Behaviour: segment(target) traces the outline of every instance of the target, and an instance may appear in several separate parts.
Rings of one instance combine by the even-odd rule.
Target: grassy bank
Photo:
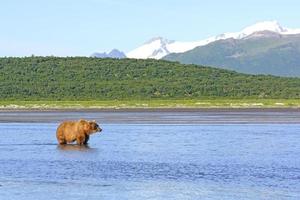
[[[216,100],[150,100],[139,100],[135,101],[131,100],[113,101],[0,101],[0,109],[4,110],[21,109],[38,109],[42,110],[53,109],[104,109],[137,108],[179,108],[177,109],[184,108],[300,108],[300,100],[296,99],[220,99]]]

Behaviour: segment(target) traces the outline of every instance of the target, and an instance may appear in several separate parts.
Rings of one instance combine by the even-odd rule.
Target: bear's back
[[[79,123],[80,122],[68,121],[64,121],[66,122],[61,123],[58,128],[57,131],[57,135],[63,135],[66,141],[70,142],[76,139],[76,138],[79,133],[78,129]]]

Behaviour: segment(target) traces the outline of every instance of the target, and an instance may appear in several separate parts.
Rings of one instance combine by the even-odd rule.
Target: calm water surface
[[[56,144],[55,133],[58,123],[0,123],[0,199],[119,199],[226,199],[300,199],[300,124],[171,124],[102,124],[103,132],[91,137],[89,148],[80,148],[76,145],[60,146]]]

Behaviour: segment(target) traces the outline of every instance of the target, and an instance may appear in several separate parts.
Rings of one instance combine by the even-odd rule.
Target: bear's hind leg
[[[63,135],[61,134],[57,134],[57,140],[60,145],[63,145],[67,143]]]
[[[59,140],[59,144],[61,145],[65,145],[66,143],[66,141],[64,140]]]
[[[58,137],[57,139],[59,144],[62,145],[66,144],[67,143],[64,137]]]

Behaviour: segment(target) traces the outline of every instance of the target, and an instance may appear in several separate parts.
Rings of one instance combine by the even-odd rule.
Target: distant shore
[[[208,99],[176,100],[169,100],[153,99],[151,100],[107,100],[97,101],[92,100],[90,101],[7,101],[0,101],[0,110],[6,110],[4,111],[15,110],[28,110],[32,111],[39,110],[65,110],[69,111],[76,110],[103,110],[101,111],[109,110],[107,111],[116,110],[124,110],[128,111],[133,110],[139,111],[146,110],[175,110],[177,111],[182,110],[207,109],[211,110],[218,109],[216,110],[223,109],[296,109],[300,108],[300,99]]]
[[[223,107],[215,108],[217,107],[197,108],[179,108],[181,107],[174,108],[170,108],[166,107],[164,108],[49,108],[45,109],[33,108],[21,108],[5,109],[1,108],[0,113],[20,113],[18,112],[27,113],[41,113],[62,112],[60,113],[69,112],[75,112],[73,113],[80,112],[104,112],[102,113],[109,112],[137,112],[179,112],[177,113],[184,112],[219,112],[223,113],[230,112],[300,112],[300,107],[269,107],[255,108],[249,107],[251,108],[239,107]]]

